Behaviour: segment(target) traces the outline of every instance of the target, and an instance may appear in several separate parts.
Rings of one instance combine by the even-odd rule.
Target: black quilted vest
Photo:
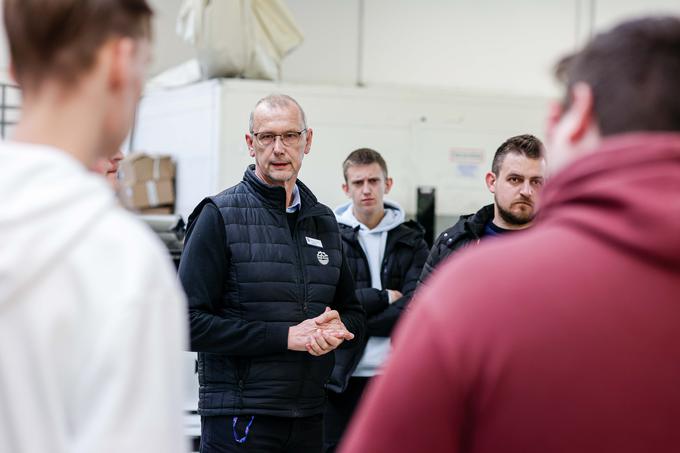
[[[220,316],[245,320],[287,322],[293,325],[320,314],[333,299],[341,268],[342,249],[338,226],[331,210],[318,202],[309,189],[298,180],[301,205],[293,235],[288,225],[285,207],[285,189],[269,186],[257,179],[252,164],[246,171],[242,182],[209,199],[219,208],[225,224],[227,248],[230,262]],[[315,357],[306,352],[287,351],[279,354],[250,357],[213,353],[199,353],[199,414],[204,415],[239,415],[260,414],[287,417],[301,417],[323,413],[325,399],[325,388],[334,364],[334,353]],[[310,245],[308,238],[321,242],[322,246]]]

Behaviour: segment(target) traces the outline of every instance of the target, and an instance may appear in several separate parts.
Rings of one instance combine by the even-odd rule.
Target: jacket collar
[[[494,208],[494,204],[490,204],[483,207],[473,215],[467,217],[464,222],[464,230],[473,235],[478,239],[484,234],[484,228],[489,221],[493,220],[495,212]]]
[[[401,224],[389,231],[387,240],[389,244],[400,242],[409,245],[415,244],[418,239],[418,237],[424,234],[424,229],[420,224],[412,220],[410,220]],[[348,225],[340,223],[339,227],[341,235],[348,241],[358,244],[358,237],[360,226],[352,227]]]
[[[278,186],[272,186],[265,183],[255,174],[255,164],[250,164],[246,169],[244,173],[243,181],[260,200],[265,207],[286,211],[286,195],[285,188]],[[301,205],[300,208],[300,214],[312,211],[318,204],[318,200],[307,186],[298,179],[296,182],[299,192]]]

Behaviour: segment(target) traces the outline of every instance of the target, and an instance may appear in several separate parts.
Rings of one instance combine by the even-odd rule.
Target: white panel
[[[140,103],[132,146],[133,150],[174,155],[177,163],[177,190],[176,211],[186,219],[196,205],[203,197],[214,193],[217,181],[217,148],[219,129],[218,125],[219,85],[217,80],[179,89],[147,93]]]
[[[148,74],[154,75],[194,57],[195,53],[192,46],[186,43],[176,34],[175,29],[177,15],[182,0],[148,0],[154,10],[153,29],[154,27],[153,58],[152,63]]]
[[[303,44],[284,59],[282,67],[282,79],[287,82],[334,83],[348,85],[356,82],[358,27],[358,0],[293,0],[286,3],[305,37]]]

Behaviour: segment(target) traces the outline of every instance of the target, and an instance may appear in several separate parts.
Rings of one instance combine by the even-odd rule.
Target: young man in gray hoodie
[[[329,453],[335,450],[370,378],[378,374],[390,351],[390,334],[413,294],[419,276],[428,254],[428,249],[424,240],[422,227],[414,221],[405,221],[404,211],[397,203],[383,199],[390,190],[394,181],[388,175],[386,163],[380,154],[373,149],[361,148],[350,153],[343,163],[344,183],[342,187],[351,201],[339,207],[335,211],[349,265],[356,284],[356,294],[366,312],[368,320],[368,333],[364,341],[347,350],[336,350],[336,363],[331,380],[328,385],[329,393],[325,417],[324,440],[324,450]]]

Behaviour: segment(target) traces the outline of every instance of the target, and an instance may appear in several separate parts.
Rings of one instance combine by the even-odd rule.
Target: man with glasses
[[[189,229],[179,271],[190,305],[191,348],[199,353],[199,412],[202,417],[201,452],[257,451],[286,452],[321,452],[326,383],[334,365],[332,351],[348,340],[361,341],[365,328],[365,314],[354,293],[354,284],[343,251],[337,223],[331,210],[318,202],[312,192],[297,178],[304,155],[309,153],[313,135],[300,105],[290,96],[270,95],[258,101],[250,116],[249,132],[245,137],[249,152],[256,162],[247,168],[241,183],[201,202],[189,218]]]

